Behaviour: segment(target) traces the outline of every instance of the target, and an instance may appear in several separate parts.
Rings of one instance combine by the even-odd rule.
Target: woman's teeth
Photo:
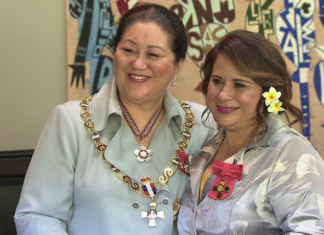
[[[140,80],[148,78],[148,77],[143,76],[131,75],[130,75],[132,78]]]
[[[220,108],[223,110],[228,111],[237,109],[239,108]]]

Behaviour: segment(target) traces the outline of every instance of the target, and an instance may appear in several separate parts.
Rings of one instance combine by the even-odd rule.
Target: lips
[[[128,74],[129,79],[133,82],[139,83],[147,81],[149,78],[148,76],[133,74]]]
[[[142,80],[147,78],[149,77],[137,75],[130,74],[128,75],[137,80]]]
[[[229,114],[234,112],[238,109],[240,108],[236,107],[226,107],[218,105],[217,104],[218,111],[221,113],[225,114]]]

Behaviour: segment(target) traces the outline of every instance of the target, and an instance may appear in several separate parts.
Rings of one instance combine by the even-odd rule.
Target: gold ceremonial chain
[[[129,185],[130,189],[140,194],[144,197],[151,198],[154,200],[154,197],[145,194],[142,188],[135,182],[133,183],[131,178],[124,173],[106,160],[104,151],[105,152],[107,145],[103,142],[101,137],[97,131],[93,122],[91,121],[92,117],[89,112],[90,104],[89,104],[93,96],[90,96],[80,102],[80,115],[84,123],[85,128],[87,129],[92,139],[98,150],[102,155],[103,160],[109,165],[112,172],[124,183]],[[178,155],[178,151],[184,152],[188,145],[193,127],[194,114],[191,110],[189,105],[184,102],[179,101],[186,114],[185,115],[185,121],[182,134],[181,139],[178,143],[178,149],[175,154],[171,161],[170,165],[164,170],[163,175],[159,177],[156,183],[156,187],[157,189],[155,195],[157,195],[164,185],[168,183],[169,177],[173,176],[179,167],[180,161],[180,156]]]

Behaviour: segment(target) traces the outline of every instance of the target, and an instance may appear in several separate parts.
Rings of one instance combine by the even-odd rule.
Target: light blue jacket
[[[17,230],[19,235],[106,235],[110,234],[115,235],[148,234],[163,235],[175,233],[176,229],[173,225],[173,204],[183,193],[189,177],[179,170],[175,174],[156,197],[157,211],[165,210],[165,219],[157,219],[157,227],[148,227],[148,219],[141,219],[141,211],[148,211],[150,200],[133,191],[117,177],[103,160],[85,128],[80,116],[79,101],[72,101],[56,107],[49,119],[42,133],[36,148],[26,176],[20,200],[14,217]],[[174,155],[181,136],[184,122],[184,112],[177,100],[166,91],[164,99],[165,116],[155,132],[149,147],[153,152],[152,161],[148,163],[138,163],[133,153],[138,146],[133,134],[124,121],[117,99],[117,92],[114,78],[110,78],[90,103],[90,111],[93,121],[103,140],[108,146],[104,154],[109,162],[129,176],[136,182],[145,174],[151,176],[153,183],[163,174],[163,170],[169,166],[171,159]],[[214,121],[209,119],[206,124],[214,128],[208,129],[201,123],[201,114],[205,107],[200,105],[188,102],[196,116],[190,142],[186,152],[192,154],[200,149],[208,138],[212,137],[216,131]],[[165,197],[170,202],[163,206],[161,202]]]

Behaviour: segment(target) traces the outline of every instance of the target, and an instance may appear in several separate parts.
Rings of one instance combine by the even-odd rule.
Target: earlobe
[[[176,79],[177,79],[176,77],[178,74],[181,68],[183,61],[183,59],[181,59],[176,66],[173,80],[171,84],[174,88],[176,85]]]
[[[173,75],[177,76],[181,68],[183,63],[183,59],[181,59],[178,63],[175,70],[175,74]]]

